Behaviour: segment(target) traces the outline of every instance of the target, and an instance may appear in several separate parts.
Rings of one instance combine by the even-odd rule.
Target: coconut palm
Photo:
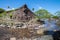
[[[32,8],[32,11],[34,11],[34,8]]]
[[[7,8],[10,8],[10,6],[7,6]]]

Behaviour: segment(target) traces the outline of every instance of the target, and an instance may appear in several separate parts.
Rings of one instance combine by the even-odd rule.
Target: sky
[[[60,11],[60,0],[0,0],[0,8],[6,9],[5,10],[13,9],[14,8],[15,9],[20,7],[25,4],[27,4],[28,7],[31,11],[33,7],[35,10],[36,11],[42,8],[47,10],[53,14],[57,11]],[[10,8],[8,9],[7,6],[10,6]]]

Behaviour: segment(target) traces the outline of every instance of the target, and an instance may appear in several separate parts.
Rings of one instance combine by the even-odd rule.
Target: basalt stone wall
[[[33,12],[28,8],[26,4],[21,7],[17,9],[13,12],[13,19],[15,19],[17,21],[28,21],[32,19],[33,17],[34,19],[35,14],[33,14]]]

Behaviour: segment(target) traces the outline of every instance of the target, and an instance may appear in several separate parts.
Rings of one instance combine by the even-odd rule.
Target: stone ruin
[[[32,19],[33,17],[34,19],[35,14],[28,8],[26,4],[21,7],[17,9],[12,13],[13,15],[13,19],[17,21],[26,22]]]
[[[28,22],[29,24],[28,24],[28,28],[25,28],[25,29],[20,29],[18,28],[18,29],[15,29],[13,28],[12,29],[10,28],[9,29],[5,27],[1,29],[0,27],[0,37],[1,37],[0,40],[12,40],[15,39],[14,37],[15,37],[19,39],[19,38],[23,38],[23,37],[30,38],[34,36],[38,37],[37,36],[41,36],[39,34],[44,35],[42,34],[43,31],[39,32],[40,30],[37,31],[37,33],[36,32],[34,32],[35,30],[32,30],[33,31],[33,33],[31,32],[31,29],[28,29],[30,24],[31,24],[31,26],[35,26],[34,23],[37,25],[41,23],[37,23],[34,18],[35,18],[35,14],[27,6],[26,4],[21,7],[13,11],[12,14],[14,15],[12,16],[13,22],[15,20],[19,22]],[[32,20],[31,22],[30,20]],[[40,22],[38,21],[38,22]],[[39,33],[37,34],[37,33]],[[34,19],[34,20],[33,19]],[[35,21],[35,22],[34,22]],[[31,23],[32,23],[32,24]],[[11,37],[12,37],[12,38]],[[11,39],[10,38],[11,38]]]

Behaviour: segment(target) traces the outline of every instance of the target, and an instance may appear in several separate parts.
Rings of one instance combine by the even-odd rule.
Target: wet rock
[[[54,31],[53,38],[55,40],[60,40],[60,31],[56,31],[55,33]]]
[[[41,23],[39,24],[45,24],[45,22],[41,20],[38,20],[36,21]]]

